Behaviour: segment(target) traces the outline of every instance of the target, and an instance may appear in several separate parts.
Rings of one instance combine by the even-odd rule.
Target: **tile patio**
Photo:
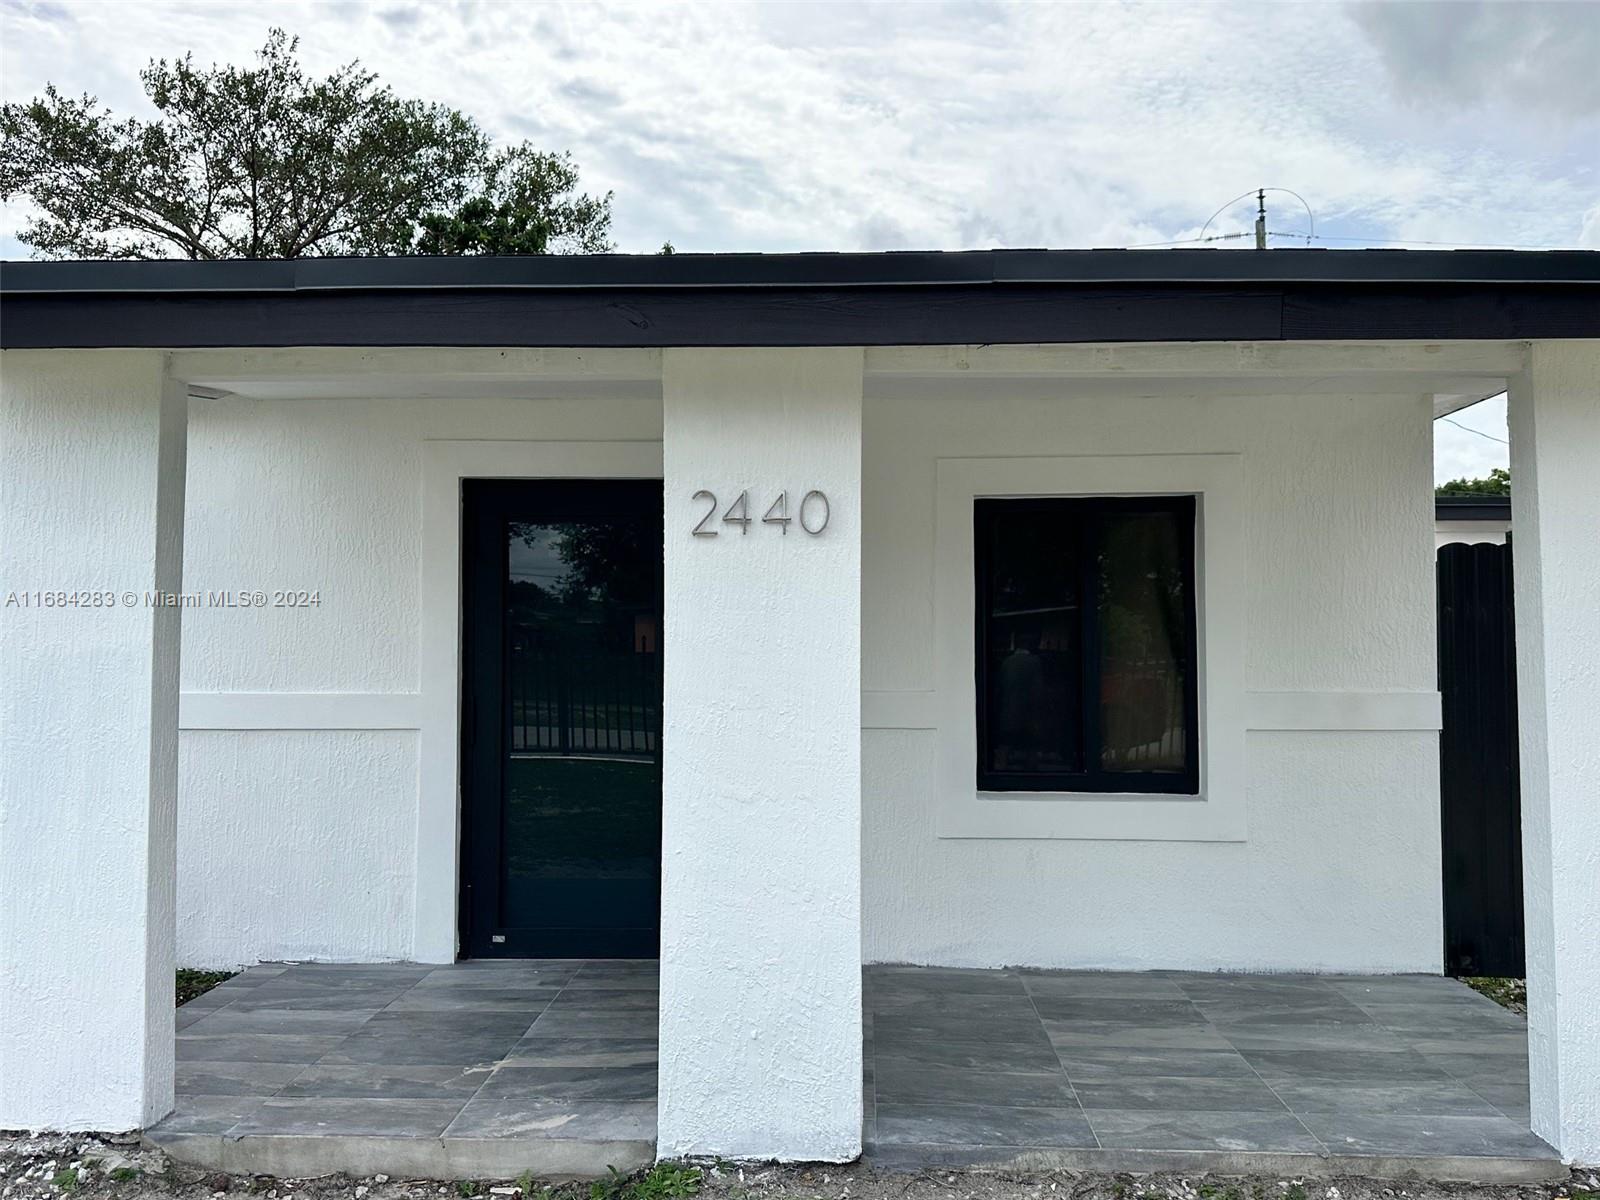
[[[256,966],[179,1009],[176,1111],[147,1135],[173,1154],[222,1169],[292,1175],[336,1170],[443,1177],[513,1177],[528,1169],[551,1176],[604,1174],[609,1164],[625,1170],[653,1161],[656,1129],[657,970],[654,962],[542,961],[474,961],[442,967],[396,964],[357,966],[312,964]]]
[[[886,1169],[939,1165],[1394,1174],[1418,1171],[1445,1178],[1534,1179],[1560,1172],[1553,1151],[1529,1132],[1524,1021],[1454,981],[1435,977],[1266,976],[871,967],[864,972],[864,1137],[867,1159]],[[601,1174],[650,1162],[656,1132],[657,974],[655,963],[541,960],[425,966],[270,965],[253,968],[178,1011],[177,1111],[147,1135],[178,1156],[222,1169],[294,1176],[334,1170],[444,1177]]]
[[[1247,1161],[1260,1170],[1308,1171],[1353,1156],[1363,1161],[1342,1168],[1388,1174],[1414,1169],[1446,1177],[1534,1174],[1555,1161],[1552,1149],[1529,1132],[1525,1021],[1453,980],[1430,976],[1321,976],[956,970],[874,966],[865,972],[866,1154],[884,1165],[952,1164],[1089,1165],[1212,1170]]]

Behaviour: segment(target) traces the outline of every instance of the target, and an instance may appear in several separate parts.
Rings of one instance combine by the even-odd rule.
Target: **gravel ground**
[[[337,1175],[295,1180],[219,1174],[177,1164],[131,1139],[88,1135],[30,1137],[0,1133],[0,1200],[131,1200],[222,1200],[231,1193],[266,1200],[519,1200],[529,1192],[537,1200],[664,1200],[696,1194],[712,1200],[992,1200],[1015,1197],[1031,1200],[1600,1200],[1600,1170],[1578,1169],[1567,1180],[1537,1185],[1484,1185],[1343,1178],[1302,1180],[1266,1176],[1248,1177],[1057,1173],[1026,1174],[966,1172],[881,1173],[864,1166],[816,1167],[716,1164],[695,1171],[669,1167],[643,1179],[546,1186],[538,1181],[458,1181],[452,1184],[376,1176],[360,1179]]]

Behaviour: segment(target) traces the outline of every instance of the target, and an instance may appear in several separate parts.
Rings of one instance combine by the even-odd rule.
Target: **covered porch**
[[[868,967],[865,971],[863,1141],[867,1161],[888,1171],[943,1167],[1376,1175],[1512,1181],[1559,1177],[1559,1156],[1530,1131],[1525,1022],[1457,982],[1427,975],[1375,977]],[[176,1157],[229,1171],[290,1176],[332,1171],[448,1177],[594,1175],[648,1164],[655,1156],[657,1101],[657,966],[650,962],[523,960],[429,965],[261,965],[184,1006],[177,1022],[177,1109],[148,1135]]]
[[[450,1175],[587,1171],[655,1155],[836,1161],[1148,1162],[1233,1153],[1288,1154],[1307,1168],[1358,1147],[1367,1165],[1550,1163],[1531,1130],[1569,1161],[1596,1158],[1595,756],[1595,454],[1600,445],[1600,360],[1592,259],[1539,261],[1564,281],[1526,276],[1523,258],[1256,256],[1249,287],[1211,258],[862,256],[830,284],[822,259],[576,263],[582,285],[537,263],[437,264],[206,264],[234,282],[220,293],[181,264],[38,264],[6,275],[3,552],[8,587],[55,600],[8,612],[0,632],[5,858],[0,867],[0,1126],[155,1131],[213,1155],[380,1149]],[[497,624],[466,617],[464,499],[477,480],[660,483],[662,555],[659,834],[641,874],[662,996],[638,971],[609,989],[591,959],[503,965],[457,958],[527,951],[462,917],[512,860],[463,835],[468,769],[464,632]],[[1436,975],[1441,965],[1430,448],[1433,415],[1510,387],[1530,1016],[1528,1032]],[[1093,546],[1080,539],[1071,629],[1025,627],[984,649],[974,582],[999,549],[1064,546],[1075,521],[1108,530],[1120,501],[1153,499],[1172,554],[1172,618],[1143,602],[1100,623]],[[999,647],[1020,660],[1047,650],[1076,683],[1074,728],[1043,749],[977,735],[1029,707],[975,689],[975,662]],[[295,959],[379,965],[259,968],[173,1020],[172,969]],[[1062,500],[1047,536],[980,543],[980,505]],[[1094,637],[1159,619],[1171,652],[1144,665]],[[655,1097],[577,1096],[602,1066],[607,1086],[643,1090],[643,1053],[656,1029]],[[1154,735],[1094,716],[1112,695],[1165,714]],[[1103,779],[1134,751],[1163,759],[1161,788]],[[1507,1086],[1446,1057],[1464,1042]],[[566,1104],[634,1107],[586,1125]],[[616,825],[617,806],[594,805],[592,831]],[[95,968],[64,982],[66,951]]]

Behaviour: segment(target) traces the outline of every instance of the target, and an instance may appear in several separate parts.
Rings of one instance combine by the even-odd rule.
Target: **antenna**
[[[1257,201],[1257,213],[1254,228],[1255,248],[1259,250],[1268,248],[1269,231],[1266,226],[1265,193],[1270,192],[1281,192],[1293,197],[1300,203],[1307,213],[1308,229],[1306,234],[1278,234],[1274,236],[1306,237],[1308,243],[1315,235],[1315,217],[1309,204],[1299,193],[1287,188],[1267,186],[1257,188],[1253,193],[1247,192],[1229,201],[1217,210],[1202,227],[1198,238],[1188,240],[1200,242],[1219,240],[1206,236],[1212,224],[1227,211],[1253,195]],[[1250,236],[1244,233],[1219,235],[1224,238]]]

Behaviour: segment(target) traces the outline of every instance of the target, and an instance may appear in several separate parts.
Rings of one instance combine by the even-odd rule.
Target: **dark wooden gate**
[[[1524,938],[1514,628],[1510,543],[1504,544],[1448,544],[1437,551],[1439,687],[1442,695],[1441,782],[1445,964],[1450,975],[1524,975]]]

